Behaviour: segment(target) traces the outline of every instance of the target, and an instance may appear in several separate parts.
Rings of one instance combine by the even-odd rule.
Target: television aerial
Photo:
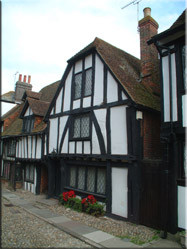
[[[121,9],[125,9],[127,7],[132,4],[134,5],[137,4],[137,22],[139,22],[139,2],[143,0],[134,0],[132,1],[126,5],[121,8]],[[137,26],[137,30],[139,33],[139,29]]]

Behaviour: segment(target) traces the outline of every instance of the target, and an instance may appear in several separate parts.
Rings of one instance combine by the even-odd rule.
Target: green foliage
[[[69,192],[63,192],[63,193],[59,195],[59,202],[66,207],[72,208],[74,210],[80,212],[86,212],[86,213],[97,217],[100,216],[104,215],[104,205],[99,204],[94,197],[90,195],[86,198],[82,199],[76,198],[74,194],[73,195],[68,193]]]

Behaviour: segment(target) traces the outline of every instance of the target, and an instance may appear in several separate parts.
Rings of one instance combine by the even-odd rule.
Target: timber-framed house
[[[2,117],[3,124],[2,125],[3,128],[1,136],[2,146],[2,164],[1,171],[2,181],[10,185],[13,189],[22,188],[36,194],[38,194],[47,191],[48,181],[47,182],[48,174],[47,168],[43,160],[46,124],[42,121],[45,115],[59,83],[58,81],[43,88],[39,93],[31,91],[31,86],[28,91],[27,85],[31,84],[26,82],[24,76],[24,82],[21,81],[23,75],[19,75],[19,80],[16,84],[16,90],[12,99],[18,104]]]
[[[68,64],[57,91],[44,120],[48,125],[48,132],[46,140],[45,157],[48,167],[48,196],[58,196],[62,191],[73,190],[81,197],[92,194],[100,201],[106,203],[106,210],[108,215],[122,218],[148,225],[156,226],[159,208],[155,205],[155,192],[158,188],[150,178],[148,183],[153,185],[154,189],[148,189],[142,181],[144,173],[148,175],[152,168],[160,168],[160,108],[159,87],[158,66],[158,54],[155,47],[146,45],[147,40],[157,33],[158,24],[150,15],[150,9],[145,9],[143,19],[139,22],[141,46],[141,60],[98,38],[74,56],[68,60]],[[149,223],[151,215],[153,222]],[[148,38],[147,33],[152,34]],[[154,194],[154,198],[148,197]],[[150,205],[154,206],[151,210]]]
[[[186,11],[184,11],[170,28],[163,32],[151,38],[148,43],[153,45],[153,42],[160,55],[160,66],[162,78],[161,79],[161,138],[164,145],[164,155],[163,160],[164,176],[163,180],[164,184],[164,200],[165,207],[163,210],[165,222],[165,230],[175,233],[179,227],[180,228],[187,229],[186,211],[186,204],[185,200],[186,196],[186,173],[187,175],[186,166],[187,148],[185,142],[185,130],[187,126],[186,107],[187,96],[186,91],[187,87],[186,82],[186,60],[185,29],[185,17]]]

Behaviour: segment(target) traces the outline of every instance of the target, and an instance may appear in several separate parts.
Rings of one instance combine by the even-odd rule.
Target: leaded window
[[[90,119],[88,115],[80,115],[82,116],[78,116],[74,118],[73,126],[72,137],[73,139],[84,138],[82,139],[87,138],[90,136]]]
[[[97,186],[97,193],[104,194],[105,192],[106,182],[105,169],[101,169],[103,168],[99,169],[98,169]]]
[[[16,141],[14,140],[9,140],[6,145],[7,151],[7,156],[15,156],[16,150]]]
[[[75,166],[71,165],[69,171],[69,181],[68,186],[72,187],[78,190],[104,195],[105,195],[106,191],[106,170],[104,167],[86,166]]]
[[[90,68],[80,73],[74,75],[74,100],[89,96],[92,94],[92,68]]]
[[[26,165],[25,172],[25,181],[32,182],[34,182],[34,165]]]
[[[74,98],[77,99],[81,98],[82,83],[82,73],[78,73],[80,74],[75,75],[75,81],[74,79],[75,84],[74,82],[75,86],[75,94]]]
[[[30,132],[31,132],[31,131],[34,127],[34,116],[27,116],[29,117],[24,117],[23,122],[23,132],[27,133]]]
[[[85,84],[84,95],[85,97],[91,95],[92,91],[92,69],[88,69],[90,70],[86,70],[85,75]]]

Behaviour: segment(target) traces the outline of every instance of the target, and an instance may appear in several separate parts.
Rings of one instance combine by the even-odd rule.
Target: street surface
[[[8,201],[2,198],[2,231],[1,244],[2,248],[8,247],[10,248],[14,247],[19,248],[37,248],[58,247],[86,248],[86,247],[90,248],[91,246],[56,228],[48,223],[25,211],[22,208],[14,206]]]

